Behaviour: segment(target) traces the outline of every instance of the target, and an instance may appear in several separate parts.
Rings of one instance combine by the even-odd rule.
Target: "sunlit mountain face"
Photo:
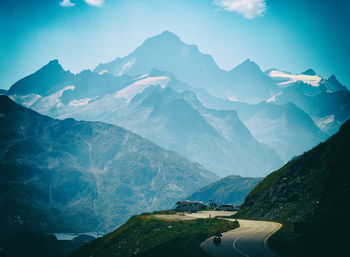
[[[276,219],[282,205],[272,213],[259,207],[259,192],[264,192],[267,181],[280,171],[298,166],[282,184],[288,183],[288,190],[281,190],[280,184],[272,184],[271,194],[265,192],[265,203],[274,203],[276,190],[280,200],[287,199],[283,194],[294,190],[293,185],[300,184],[298,198],[303,199],[310,189],[304,179],[307,168],[320,162],[307,156],[333,141],[331,149],[346,148],[347,141],[337,140],[340,128],[347,128],[350,116],[349,37],[348,29],[350,5],[347,1],[310,1],[244,0],[172,1],[86,0],[14,1],[4,0],[0,13],[0,147],[0,256],[23,256],[16,249],[33,249],[34,256],[67,256],[92,238],[82,238],[73,242],[57,243],[56,237],[46,237],[53,233],[89,233],[94,236],[110,232],[121,226],[133,215],[174,208],[177,201],[189,199],[207,203],[242,204],[251,191],[255,192],[244,202],[249,208],[249,217]],[[317,173],[324,175],[308,177],[316,189],[331,176],[332,189],[337,180],[329,167],[337,167],[328,151]],[[42,255],[32,243],[16,248],[16,243],[26,237],[35,242],[36,238],[22,233],[37,233],[47,239]],[[300,206],[300,212],[313,216],[307,204]],[[288,209],[296,198],[289,193]],[[322,203],[325,211],[331,209],[327,203]],[[348,180],[344,180],[341,188],[346,188]]]
[[[15,83],[7,93],[14,100],[43,114],[58,118],[74,118],[80,120],[102,121],[124,127],[147,138],[163,147],[174,151],[202,165],[220,176],[235,174],[243,176],[264,176],[287,161],[321,142],[334,133],[349,116],[349,91],[333,76],[325,79],[309,70],[301,74],[293,74],[276,70],[262,71],[258,65],[249,59],[230,71],[221,70],[209,55],[202,54],[195,45],[186,45],[178,36],[166,30],[159,35],[148,39],[132,53],[123,58],[117,58],[112,62],[98,65],[94,71],[87,70],[76,74],[64,70],[57,60],[52,61],[34,73]]]

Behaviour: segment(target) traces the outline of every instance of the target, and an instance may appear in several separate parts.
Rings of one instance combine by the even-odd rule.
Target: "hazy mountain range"
[[[36,72],[15,83],[6,94],[18,103],[44,114],[57,118],[73,117],[79,120],[103,121],[124,127],[147,138],[163,147],[177,152],[213,171],[219,175],[264,176],[295,156],[311,148],[337,131],[339,127],[350,115],[350,93],[333,75],[327,79],[323,79],[310,69],[300,74],[292,74],[274,69],[263,72],[258,65],[248,59],[230,71],[224,71],[217,66],[211,56],[201,53],[196,46],[183,43],[180,38],[170,32],[166,31],[161,34],[148,39],[131,54],[123,58],[117,58],[112,62],[98,65],[94,72],[86,70],[76,75],[66,71],[54,60]]]
[[[66,118],[71,117],[81,120],[89,120],[106,122],[121,126],[145,137],[165,148],[173,150],[202,165],[222,176],[233,174],[256,176],[264,176],[270,171],[281,166],[283,162],[274,150],[258,142],[240,120],[234,110],[220,111],[204,107],[188,85],[178,80],[171,74],[157,70],[153,70],[145,75],[132,78],[127,76],[115,77],[105,73],[100,75],[87,70],[75,76],[68,71],[64,71],[57,61],[52,61],[37,72],[19,81],[9,90],[8,95],[22,105],[29,107],[43,114],[58,118]],[[46,83],[44,79],[49,76],[53,74],[52,80],[54,85],[44,90],[38,90],[30,85]],[[102,92],[96,93],[96,85],[103,88]],[[85,84],[81,81],[91,81],[91,78],[96,78],[94,82]],[[22,87],[25,93],[21,93]]]
[[[0,96],[0,220],[1,235],[20,229],[51,232],[81,232],[110,230],[121,224],[133,214],[172,207],[176,201],[181,199],[198,189],[216,180],[217,176],[196,164],[173,152],[168,151],[133,133],[117,126],[98,122],[77,121],[73,119],[56,120],[16,104],[6,96]]]
[[[99,66],[93,71],[87,69],[76,75],[63,69],[57,60],[53,60],[34,73],[18,81],[0,96],[0,184],[1,233],[23,228],[38,231],[70,232],[109,230],[122,223],[133,214],[159,209],[171,208],[177,200],[183,199],[198,191],[191,199],[210,200],[239,203],[258,181],[296,156],[309,150],[335,133],[350,116],[350,93],[333,75],[325,80],[310,69],[298,75],[274,69],[263,72],[258,65],[249,59],[228,72],[217,67],[211,56],[201,53],[196,46],[183,43],[177,36],[168,31],[147,40],[130,55]],[[277,214],[279,209],[272,213],[266,213],[266,217]],[[218,181],[219,177],[230,176]]]

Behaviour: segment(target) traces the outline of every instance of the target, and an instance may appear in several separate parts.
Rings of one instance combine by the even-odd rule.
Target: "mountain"
[[[306,244],[298,247],[306,247],[305,251],[311,251],[314,255],[319,249],[322,257],[331,253],[341,257],[339,250],[347,249],[347,240],[342,236],[350,227],[350,223],[347,216],[348,204],[350,200],[350,180],[348,156],[350,144],[350,119],[338,130],[340,131],[324,142],[290,162],[280,169],[270,174],[253,189],[244,202],[238,215],[254,219],[278,220],[287,223],[294,222],[294,232],[305,237],[299,239],[301,243],[310,241],[310,246]],[[332,239],[326,238],[327,234],[338,235]],[[288,231],[289,224],[284,229]],[[335,225],[341,221],[341,225]]]
[[[123,58],[117,58],[113,61],[109,63],[99,65],[94,71],[98,73],[107,72],[116,76],[124,74],[132,75],[133,76],[145,74],[153,68],[170,72],[183,81],[194,86],[203,85],[200,87],[213,86],[213,79],[223,73],[215,63],[212,57],[201,53],[197,46],[185,44],[178,36],[168,31],[164,31],[164,32],[148,39],[132,53]]]
[[[172,73],[180,80],[194,87],[204,89],[213,95],[227,99],[234,99],[256,103],[267,99],[278,92],[278,88],[270,77],[264,74],[257,65],[248,59],[243,63],[230,71],[225,71],[219,68],[211,56],[200,52],[197,46],[185,44],[178,36],[168,31],[164,32],[148,39],[132,53],[125,57],[116,59],[108,63],[98,65],[94,71],[97,73],[109,73],[118,76],[125,74],[133,76],[141,75],[145,74],[154,68]]]
[[[45,232],[69,232],[108,231],[121,224],[133,214],[151,210],[169,208],[178,200],[183,198],[198,189],[216,180],[217,176],[196,164],[173,152],[167,151],[145,139],[117,126],[96,122],[77,121],[73,119],[57,120],[39,114],[15,103],[6,96],[0,96],[0,198],[1,218],[0,228],[2,236],[18,229],[24,229]]]
[[[313,76],[317,75],[315,71],[314,70],[310,68],[310,69],[307,70],[301,73],[303,75]]]
[[[249,108],[247,108],[243,111],[241,116],[244,123],[257,140],[276,150],[279,155],[286,162],[295,156],[301,154],[305,151],[310,149],[319,143],[327,139],[327,135],[320,130],[309,116],[302,110],[293,104],[289,103],[280,106],[273,104],[264,102]]]
[[[168,72],[153,69],[142,76],[132,77],[124,77],[130,81],[123,83],[116,83],[114,87],[115,91],[102,89],[107,84],[98,84],[102,78],[90,83],[92,88],[99,86],[101,87],[99,94],[90,94],[88,100],[79,93],[76,97],[79,88],[86,84],[71,84],[72,90],[63,87],[63,94],[62,90],[47,96],[36,95],[34,99],[29,101],[27,95],[9,95],[12,99],[43,114],[62,119],[71,117],[80,120],[102,121],[124,127],[150,140],[163,147],[174,151],[200,164],[222,176],[237,174],[244,176],[265,176],[268,172],[281,166],[283,162],[273,150],[259,143],[239,119],[235,111],[218,111],[205,108],[197,98],[195,94],[188,91],[194,88],[178,80],[175,76]],[[101,75],[86,71],[75,76],[83,79],[75,81],[88,80],[87,76],[112,76],[105,73]],[[120,81],[123,77],[116,77]],[[98,95],[92,99],[92,95]]]
[[[276,81],[279,86],[283,88],[282,92],[279,92],[267,101],[280,105],[288,103],[293,103],[307,113],[321,130],[329,135],[336,133],[339,128],[350,116],[350,93],[347,88],[340,83],[334,75],[330,76],[327,80],[310,71],[299,75],[295,75],[275,70],[271,70],[267,72],[270,77]]]
[[[4,89],[0,89],[0,95],[5,95],[7,92],[8,91]]]
[[[43,67],[36,72],[20,80],[13,85],[11,87],[8,91],[8,94],[18,94],[22,95],[35,94],[46,96],[55,92],[62,88],[63,84],[69,86],[69,82],[73,79],[74,75],[70,72],[66,71],[62,68],[57,60],[53,60]]]
[[[325,79],[322,81],[327,89],[328,92],[344,91],[348,91],[348,90],[345,86],[340,83],[334,74],[327,79]]]
[[[223,176],[235,174],[245,176],[263,176],[282,163],[280,159],[287,161],[314,146],[336,132],[340,125],[350,116],[349,93],[337,80],[334,75],[325,80],[310,69],[302,74],[292,74],[273,69],[263,73],[257,64],[249,59],[230,71],[220,70],[210,56],[204,55],[196,47],[183,43],[180,38],[168,31],[147,40],[130,55],[99,66],[94,72],[86,71],[70,76],[58,84],[48,82],[52,87],[48,93],[41,93],[37,88],[27,95],[26,88],[31,88],[31,75],[15,84],[8,94],[14,100],[43,114],[58,118],[72,117],[81,120],[103,121],[124,127],[153,141],[162,146],[186,156]],[[192,91],[202,106],[190,103],[189,99],[182,99],[184,91]],[[229,119],[236,120],[237,113],[239,118],[249,130],[252,135],[239,138],[240,133],[247,135],[240,122],[228,123]],[[56,74],[66,73],[57,62],[53,62]],[[179,94],[159,93],[169,88]],[[245,146],[243,151],[238,150],[237,143]],[[190,122],[192,118],[200,123],[194,125]],[[268,155],[272,155],[267,164],[264,159]],[[240,99],[251,104],[235,101]],[[164,97],[159,102],[155,97]],[[142,100],[148,98],[144,105]],[[198,149],[208,149],[203,152]],[[46,66],[40,70],[47,70]],[[240,159],[250,160],[245,162]]]
[[[281,105],[291,102],[303,110],[311,117],[321,130],[330,135],[334,134],[339,128],[350,116],[350,92],[347,90],[343,90],[332,92],[322,92],[314,95],[310,95],[306,93],[302,92],[296,87],[291,87],[285,89],[281,94],[275,97],[273,103]]]
[[[258,141],[275,150],[285,163],[293,157],[302,153],[310,149],[319,143],[327,139],[328,133],[324,132],[321,126],[317,126],[309,115],[292,103],[287,103],[279,105],[272,102],[262,102],[258,104],[250,104],[239,102],[234,102],[214,97],[209,95],[204,92],[197,91],[200,99],[208,106],[214,109],[235,110],[240,119]]]
[[[62,105],[79,106],[83,105],[109,93],[114,92],[121,89],[127,85],[131,79],[129,76],[115,77],[109,74],[104,74],[100,75],[92,72],[89,70],[85,70],[77,74],[73,74],[69,71],[65,71],[59,63],[58,60],[53,60],[34,73],[18,81],[8,90],[7,94],[20,103],[28,107],[36,109],[41,109],[45,108],[48,111],[55,112],[56,109]]]
[[[229,204],[238,205],[242,203],[248,194],[262,179],[262,178],[243,177],[231,175],[233,176],[228,176],[202,188],[190,195],[187,199],[195,201],[201,201],[206,203],[212,200],[218,204]]]
[[[231,92],[227,93],[232,95],[230,95],[230,99],[237,101],[238,100],[243,102],[252,103],[258,103],[265,100],[269,98],[280,91],[273,79],[263,73],[258,65],[254,62],[249,59],[247,60],[230,71],[227,74]]]
[[[247,128],[243,125],[234,111],[218,111],[205,108],[191,91],[180,93],[176,92],[166,83],[170,83],[168,77],[155,77],[147,76],[118,92],[113,96],[108,96],[75,111],[76,118],[85,119],[93,114],[96,118],[106,122],[123,126],[147,138],[163,147],[177,152],[203,165],[207,168],[214,171],[221,176],[232,174],[237,174],[255,176],[262,176],[275,167],[281,166],[282,162],[275,152],[256,141]],[[155,80],[163,86],[154,86]],[[140,89],[139,85],[143,86],[143,91],[135,91]],[[270,161],[266,162],[267,156],[271,157]],[[110,108],[117,105],[117,109]]]
[[[265,72],[265,74],[269,76],[271,79],[275,81],[280,88],[285,88],[299,84],[299,88],[302,90],[306,89],[310,91],[321,92],[327,89],[323,87],[321,87],[322,77],[318,76],[313,70],[308,70],[300,74],[292,74],[287,72],[281,71],[275,69],[271,69]]]

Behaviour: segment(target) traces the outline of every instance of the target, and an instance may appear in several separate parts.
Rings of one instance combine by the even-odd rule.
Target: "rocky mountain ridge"
[[[171,151],[167,151],[145,139],[117,126],[96,122],[77,121],[73,119],[57,120],[39,114],[15,103],[6,96],[0,96],[0,181],[1,235],[20,229],[35,231],[62,232],[108,231],[121,224],[132,215],[141,212],[167,208],[194,191],[216,180],[217,176],[200,166]]]

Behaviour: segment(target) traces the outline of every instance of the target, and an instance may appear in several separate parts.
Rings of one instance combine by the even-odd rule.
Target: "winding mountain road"
[[[278,230],[281,226],[281,224],[274,222],[261,221],[243,220],[239,220],[240,228],[223,233],[222,242],[218,247],[213,244],[213,237],[209,238],[201,244],[202,248],[214,256],[227,257],[276,257],[277,255],[269,250],[266,246],[266,243],[269,237]]]
[[[240,226],[239,228],[223,233],[222,241],[219,246],[215,246],[213,242],[213,236],[202,242],[201,247],[212,255],[220,257],[276,257],[278,256],[267,248],[266,243],[269,237],[282,227],[280,223],[264,221],[246,220],[238,219]],[[221,211],[200,211],[195,213],[187,213],[184,215],[157,215],[157,218],[173,220],[188,220],[200,218],[213,218],[217,216],[232,221],[235,219],[225,218],[223,217],[225,216],[229,217],[237,212]]]

